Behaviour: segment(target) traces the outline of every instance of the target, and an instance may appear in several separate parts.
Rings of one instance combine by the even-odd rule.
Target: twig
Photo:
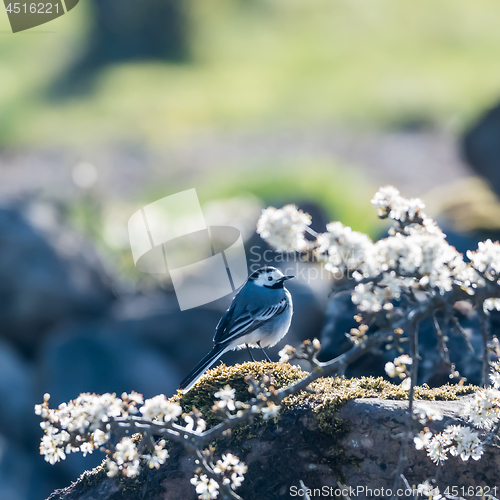
[[[482,345],[483,358],[482,363],[482,386],[484,387],[487,385],[489,368],[489,361],[488,340],[490,336],[490,326],[489,319],[481,307],[478,312],[479,312],[480,323],[481,327]]]
[[[452,318],[452,320],[454,324],[456,329],[462,337],[466,343],[467,347],[469,351],[474,352],[474,349],[468,338],[467,334],[460,323],[457,317],[453,313]]]

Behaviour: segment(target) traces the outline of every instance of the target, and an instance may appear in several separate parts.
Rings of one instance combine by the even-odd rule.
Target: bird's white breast
[[[293,305],[290,293],[285,288],[286,297],[289,305],[283,313],[270,320],[256,330],[246,335],[235,340],[235,343],[232,349],[245,347],[247,343],[250,347],[259,347],[257,343],[260,342],[260,347],[271,347],[278,343],[286,334],[290,326],[293,313]]]

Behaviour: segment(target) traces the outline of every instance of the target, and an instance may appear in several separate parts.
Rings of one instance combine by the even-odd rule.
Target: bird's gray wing
[[[216,327],[216,332],[213,339],[214,343],[219,343],[223,340],[220,339],[224,336],[224,333],[228,327],[231,322],[235,307],[234,299],[230,307],[226,311],[219,321]]]
[[[254,331],[271,319],[283,313],[289,306],[286,298],[283,298],[281,301],[273,305],[257,309],[252,311],[247,308],[242,311],[237,317],[234,317],[234,310],[229,309],[218,324],[216,334],[214,338],[214,343],[221,343],[234,340],[250,333]]]

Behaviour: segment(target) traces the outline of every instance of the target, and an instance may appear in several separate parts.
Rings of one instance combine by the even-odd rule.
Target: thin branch
[[[482,386],[484,387],[487,385],[489,368],[488,342],[490,335],[490,324],[489,319],[482,307],[478,310],[480,319],[482,342],[482,351],[483,355],[482,364]]]
[[[469,351],[474,352],[474,349],[467,335],[467,334],[463,328],[455,314],[452,315],[452,320],[456,329],[458,332],[462,337],[466,343],[467,347]]]

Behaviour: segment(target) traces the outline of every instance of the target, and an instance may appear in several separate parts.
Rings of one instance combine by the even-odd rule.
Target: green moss
[[[214,393],[228,384],[236,391],[236,400],[245,401],[251,398],[248,388],[248,384],[245,379],[249,376],[259,381],[265,376],[270,377],[271,383],[277,389],[286,387],[307,376],[308,372],[302,370],[298,367],[283,363],[247,362],[228,367],[222,364],[206,373],[204,377],[186,394],[179,393],[171,399],[180,403],[184,411],[188,412],[194,407],[203,413],[209,424],[213,424],[217,420],[211,411],[215,398]],[[321,407],[329,406],[335,412],[344,404],[352,399],[381,397],[385,399],[404,400],[408,398],[408,391],[403,390],[400,385],[396,385],[380,377],[365,377],[348,379],[336,377],[324,377],[311,383],[308,390],[290,396],[283,401],[283,408],[313,407],[317,413]],[[428,400],[456,400],[461,396],[475,392],[478,388],[472,385],[453,385],[447,384],[437,388],[431,388],[425,384],[415,388],[415,399]]]
[[[272,385],[276,388],[286,387],[305,377],[308,374],[297,367],[282,363],[250,362],[227,367],[224,363],[207,372],[203,378],[186,394],[179,393],[171,399],[181,404],[183,411],[188,412],[195,408],[202,412],[209,426],[218,422],[218,418],[213,414],[212,409],[215,398],[214,393],[228,384],[235,390],[236,400],[247,401],[252,397],[248,390],[248,384],[245,380],[248,376],[260,381],[265,375],[270,376]]]

